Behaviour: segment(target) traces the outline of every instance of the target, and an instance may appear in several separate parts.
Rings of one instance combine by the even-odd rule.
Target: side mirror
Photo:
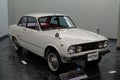
[[[56,32],[55,37],[61,40],[61,39],[58,32],[57,34]]]

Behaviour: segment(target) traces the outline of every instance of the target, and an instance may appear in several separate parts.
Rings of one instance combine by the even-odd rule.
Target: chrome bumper
[[[69,57],[61,57],[62,62],[65,63],[69,63],[77,60],[81,61],[85,61],[87,58],[87,54],[83,55],[75,57],[67,58]],[[99,57],[100,57],[110,52],[110,50],[108,48],[107,50],[101,51],[99,53]]]

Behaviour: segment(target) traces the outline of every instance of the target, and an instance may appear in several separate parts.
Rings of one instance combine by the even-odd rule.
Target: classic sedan
[[[103,55],[109,52],[108,45],[109,44],[108,39],[100,35],[83,29],[79,29],[73,22],[68,15],[63,14],[45,13],[35,13],[31,14],[28,14],[22,17],[18,23],[19,24],[11,25],[9,28],[9,33],[10,37],[14,44],[15,50],[18,51],[22,51],[23,47],[24,48],[46,59],[48,63],[49,68],[53,71],[58,71],[62,68],[62,64],[64,63],[68,63],[76,61],[76,60],[85,61],[85,64],[93,62],[93,63],[98,64],[100,61]]]

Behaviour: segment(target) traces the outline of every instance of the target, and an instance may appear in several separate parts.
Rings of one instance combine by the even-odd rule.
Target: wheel
[[[59,71],[61,67],[60,65],[61,63],[60,58],[57,52],[58,51],[52,50],[51,49],[48,53],[47,59],[48,65],[50,69],[51,70],[55,72]]]
[[[12,38],[14,39],[12,40],[15,51],[20,51],[21,52],[23,48],[20,46],[16,38]]]
[[[98,65],[98,64],[101,60],[102,56],[100,56],[97,60],[91,61],[86,61],[86,64],[87,66],[92,65]]]

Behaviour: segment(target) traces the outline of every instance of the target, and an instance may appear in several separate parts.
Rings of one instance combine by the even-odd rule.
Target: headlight
[[[104,44],[104,42],[100,42],[99,44],[98,42],[98,48],[101,49],[103,48]]]
[[[76,49],[77,53],[81,52],[82,51],[82,47],[81,46],[77,46]]]
[[[68,49],[68,53],[71,54],[73,54],[78,53],[82,51],[82,47],[80,46],[70,46]]]
[[[76,51],[76,50],[75,46],[70,46],[68,49],[68,53],[70,54],[74,54]]]
[[[105,49],[108,45],[108,41],[105,41],[104,44],[103,48],[104,47]]]
[[[99,49],[106,48],[108,45],[108,41],[106,41],[98,43],[98,47]]]

